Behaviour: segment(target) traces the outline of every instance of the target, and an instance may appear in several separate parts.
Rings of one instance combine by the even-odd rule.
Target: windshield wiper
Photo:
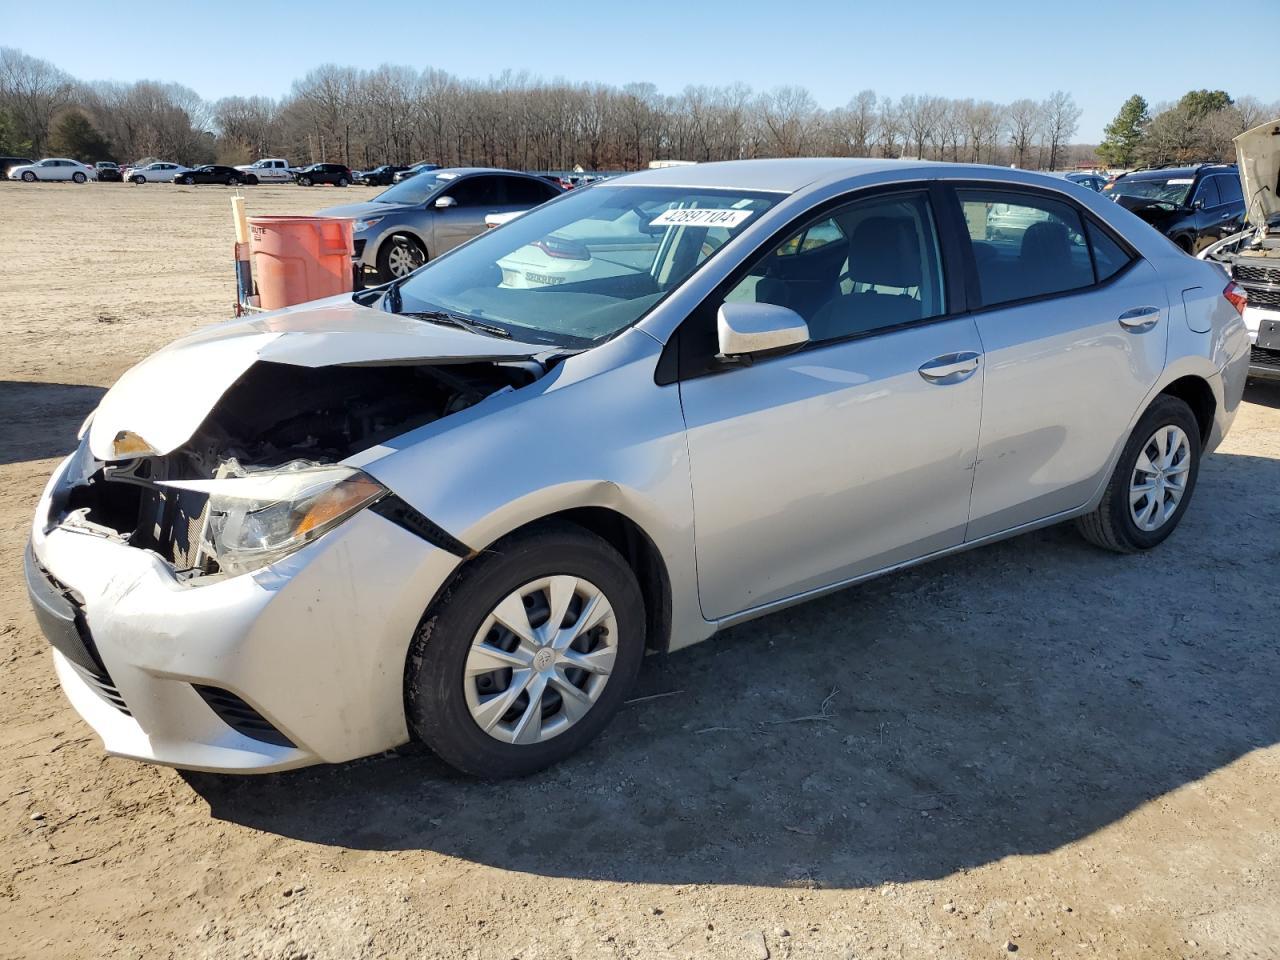
[[[445,311],[435,310],[436,311],[404,312],[398,315],[451,326],[475,333],[506,339],[510,339],[512,335],[510,331],[502,327],[489,324],[467,317]]]

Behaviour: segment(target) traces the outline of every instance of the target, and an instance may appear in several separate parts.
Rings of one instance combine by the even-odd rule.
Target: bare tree
[[[46,61],[29,56],[14,48],[0,47],[0,103],[8,112],[16,125],[19,138],[29,141],[33,152],[40,154],[46,150],[50,124],[56,114],[71,103],[75,84],[70,75]]]
[[[1052,93],[1042,106],[1043,128],[1049,146],[1048,159],[1048,170],[1056,170],[1061,160],[1063,152],[1077,132],[1081,111],[1069,93],[1059,90]]]
[[[1027,166],[1027,156],[1041,129],[1041,112],[1039,104],[1032,100],[1024,98],[1011,102],[1005,112],[1006,122],[1009,135],[1009,143],[1012,151],[1014,164],[1021,169]]]

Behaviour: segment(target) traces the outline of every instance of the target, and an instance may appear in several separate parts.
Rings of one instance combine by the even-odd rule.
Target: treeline
[[[1104,161],[1117,167],[1156,166],[1172,163],[1235,161],[1232,139],[1241,132],[1280,115],[1280,102],[1264,103],[1253,97],[1234,99],[1223,90],[1202,90],[1189,91],[1175,103],[1159,105],[1153,112],[1144,98],[1136,94],[1127,99],[1114,120],[1106,127],[1105,138],[1096,151]]]
[[[439,70],[386,65],[370,70],[324,64],[296,81],[285,98],[229,97],[211,103],[180,84],[143,81],[128,84],[80,81],[54,65],[11,48],[0,48],[0,153],[71,156],[81,160],[161,158],[188,164],[207,162],[244,163],[262,156],[284,156],[296,163],[326,160],[357,167],[428,160],[448,165],[474,164],[532,169],[630,169],[656,159],[709,160],[796,155],[904,156],[1054,169],[1096,162],[1093,147],[1074,145],[1080,111],[1069,94],[1058,90],[1042,101],[1025,98],[1006,103],[916,94],[893,99],[865,89],[840,108],[822,110],[804,87],[782,86],[760,93],[741,83],[722,87],[690,86],[677,95],[663,94],[650,82],[620,86],[543,80],[509,72],[484,81],[459,78]]]

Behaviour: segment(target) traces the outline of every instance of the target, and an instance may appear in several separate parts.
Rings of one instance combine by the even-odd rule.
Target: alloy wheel
[[[396,241],[390,249],[387,256],[388,267],[393,277],[398,278],[406,275],[414,271],[424,263],[424,257],[421,251],[413,244],[406,241]]]
[[[1161,528],[1175,513],[1185,493],[1191,464],[1191,443],[1185,431],[1179,426],[1167,424],[1160,427],[1146,442],[1139,453],[1130,482],[1129,495],[1130,516],[1139,529],[1149,533]]]
[[[469,649],[462,678],[466,703],[474,722],[490,736],[502,742],[524,745],[544,742],[564,732],[584,717],[599,699],[611,675],[618,652],[618,625],[612,606],[603,592],[589,581],[570,575],[556,575],[533,580],[509,594],[486,616]]]

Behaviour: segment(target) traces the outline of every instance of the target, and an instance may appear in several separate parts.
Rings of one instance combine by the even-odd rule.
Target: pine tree
[[[69,110],[55,123],[50,142],[52,149],[63,156],[86,162],[106,159],[111,151],[108,142],[93,126],[85,115],[77,110]]]
[[[1126,100],[1115,118],[1104,130],[1104,139],[1096,151],[1109,166],[1131,167],[1136,159],[1137,151],[1150,121],[1147,102],[1142,96],[1135,94]]]

